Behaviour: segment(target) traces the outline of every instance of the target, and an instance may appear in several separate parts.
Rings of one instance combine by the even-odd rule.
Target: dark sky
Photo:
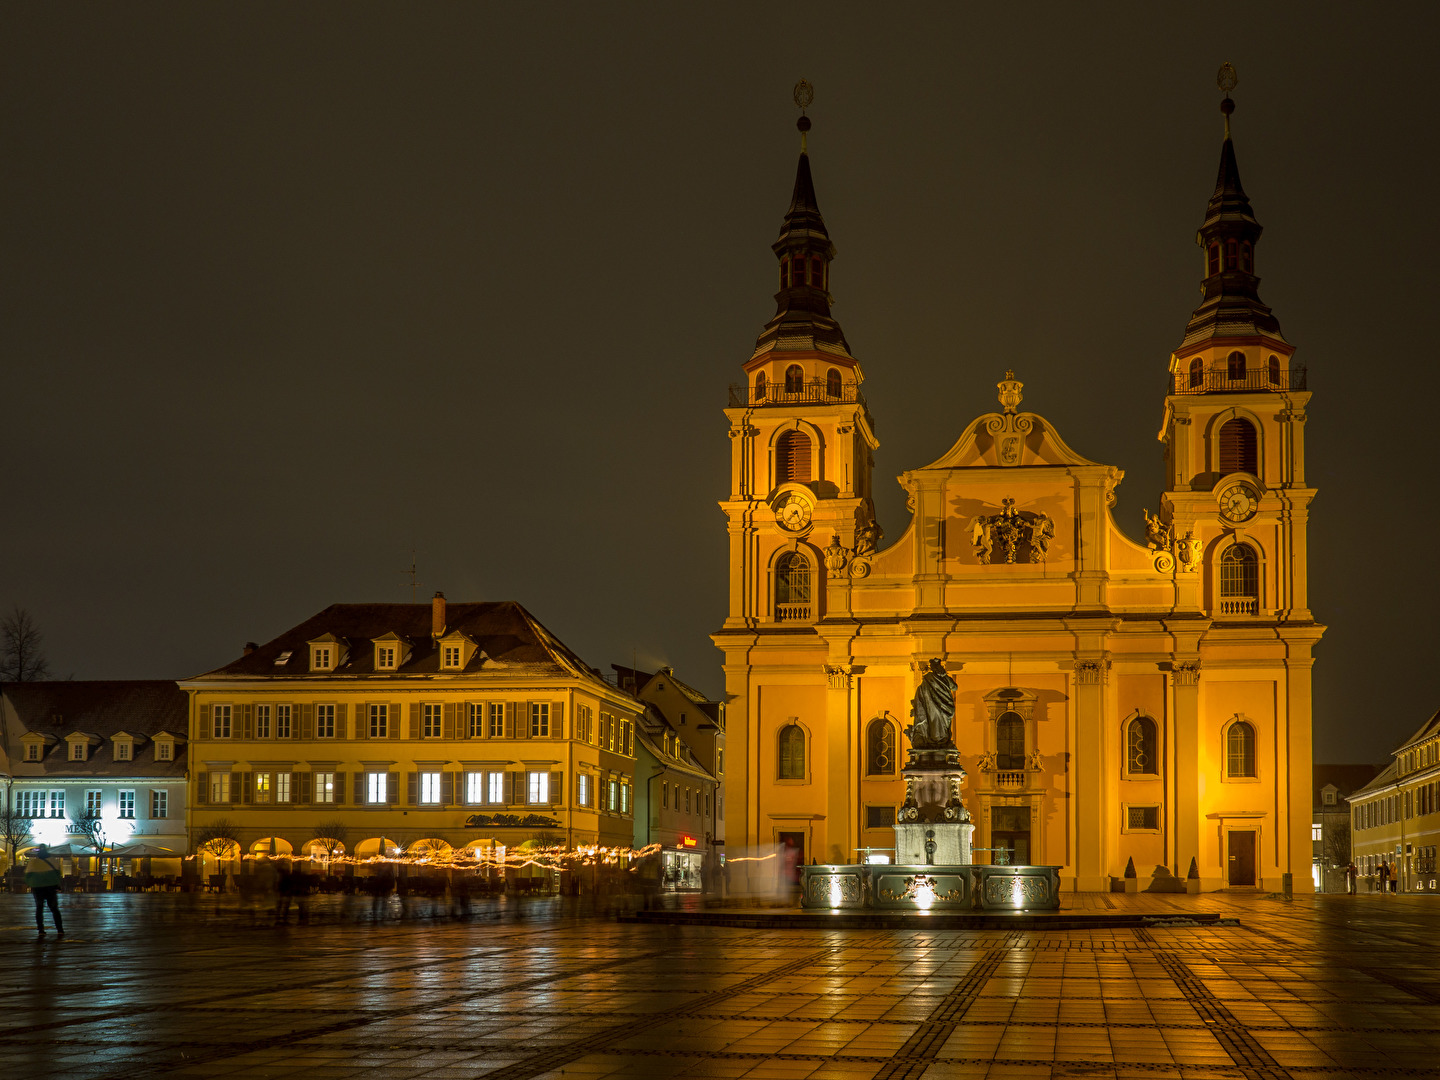
[[[80,678],[183,677],[218,665],[335,601],[408,600],[403,570],[416,548],[422,597],[520,600],[593,664],[669,662],[702,688],[720,689],[719,655],[706,637],[724,617],[727,389],[773,308],[773,241],[791,191],[797,147],[790,87],[802,74],[816,85],[811,149],[819,200],[840,253],[833,272],[836,313],[868,375],[882,525],[893,539],[906,523],[897,473],[933,461],[993,398],[1006,366],[1026,382],[1025,405],[1051,419],[1078,453],[1127,470],[1116,515],[1133,537],[1158,499],[1166,363],[1198,298],[1201,261],[1193,238],[1214,181],[1222,131],[1214,73],[1224,59],[1239,69],[1235,137],[1243,181],[1266,232],[1257,252],[1263,293],[1310,372],[1311,600],[1327,631],[1315,670],[1316,760],[1379,760],[1438,706],[1434,326],[1438,114],[1433,5],[1106,6],[1103,17],[1066,5],[478,5],[9,5],[0,17],[0,342],[4,362],[2,603],[27,606],[42,624],[55,668]]]

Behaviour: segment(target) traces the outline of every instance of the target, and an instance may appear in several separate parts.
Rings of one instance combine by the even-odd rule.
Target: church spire
[[[1202,302],[1192,315],[1179,351],[1186,354],[1220,339],[1266,339],[1278,344],[1285,344],[1278,321],[1259,298],[1254,251],[1262,231],[1242,186],[1231,132],[1231,117],[1236,106],[1229,94],[1238,81],[1233,68],[1228,62],[1221,69],[1218,83],[1225,95],[1219,107],[1224,117],[1224,133],[1216,185],[1206,207],[1205,218],[1196,238],[1204,254],[1204,274],[1202,284]]]
[[[803,111],[796,124],[801,134],[801,148],[791,202],[772,248],[779,262],[779,290],[775,296],[777,311],[761,332],[752,359],[776,351],[818,351],[850,359],[850,351],[839,324],[831,317],[830,264],[836,253],[817,202],[807,145],[811,119],[804,113],[813,100],[813,88],[803,78],[795,89],[795,103]]]

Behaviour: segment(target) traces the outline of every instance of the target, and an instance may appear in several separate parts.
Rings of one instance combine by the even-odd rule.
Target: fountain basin
[[[801,867],[801,905],[806,909],[920,911],[1019,911],[1058,910],[1060,906],[1060,867],[1053,866],[921,865],[817,865]]]

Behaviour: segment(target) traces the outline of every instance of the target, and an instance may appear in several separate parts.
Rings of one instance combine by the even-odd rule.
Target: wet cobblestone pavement
[[[776,1077],[915,1078],[1084,1077],[1283,1078],[1440,1076],[1440,977],[1432,945],[1440,900],[1420,897],[1314,897],[1287,903],[1257,895],[1075,897],[1074,905],[1182,916],[1186,909],[1219,911],[1239,925],[1060,931],[799,931],[621,924],[566,900],[502,901],[457,920],[439,903],[315,901],[309,925],[274,926],[269,910],[230,898],[153,895],[63,897],[68,937],[35,939],[29,897],[0,895],[0,1077],[409,1077]]]

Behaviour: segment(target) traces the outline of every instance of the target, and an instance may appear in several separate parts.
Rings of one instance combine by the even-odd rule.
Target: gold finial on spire
[[[1223,92],[1225,96],[1221,104],[1221,110],[1224,116],[1224,136],[1227,140],[1231,138],[1230,123],[1230,117],[1235,107],[1233,100],[1229,96],[1231,91],[1238,85],[1238,75],[1233,65],[1227,61],[1223,63],[1217,74],[1217,86]]]
[[[1013,370],[1007,370],[1004,378],[997,384],[999,401],[1007,414],[1013,414],[1022,400],[1023,383],[1015,379]]]
[[[806,109],[813,103],[814,93],[813,86],[806,79],[802,78],[795,85],[793,92],[793,100],[802,113],[797,122],[797,127],[801,133],[801,150],[802,154],[807,152],[807,133],[811,126],[811,122],[805,114]]]

